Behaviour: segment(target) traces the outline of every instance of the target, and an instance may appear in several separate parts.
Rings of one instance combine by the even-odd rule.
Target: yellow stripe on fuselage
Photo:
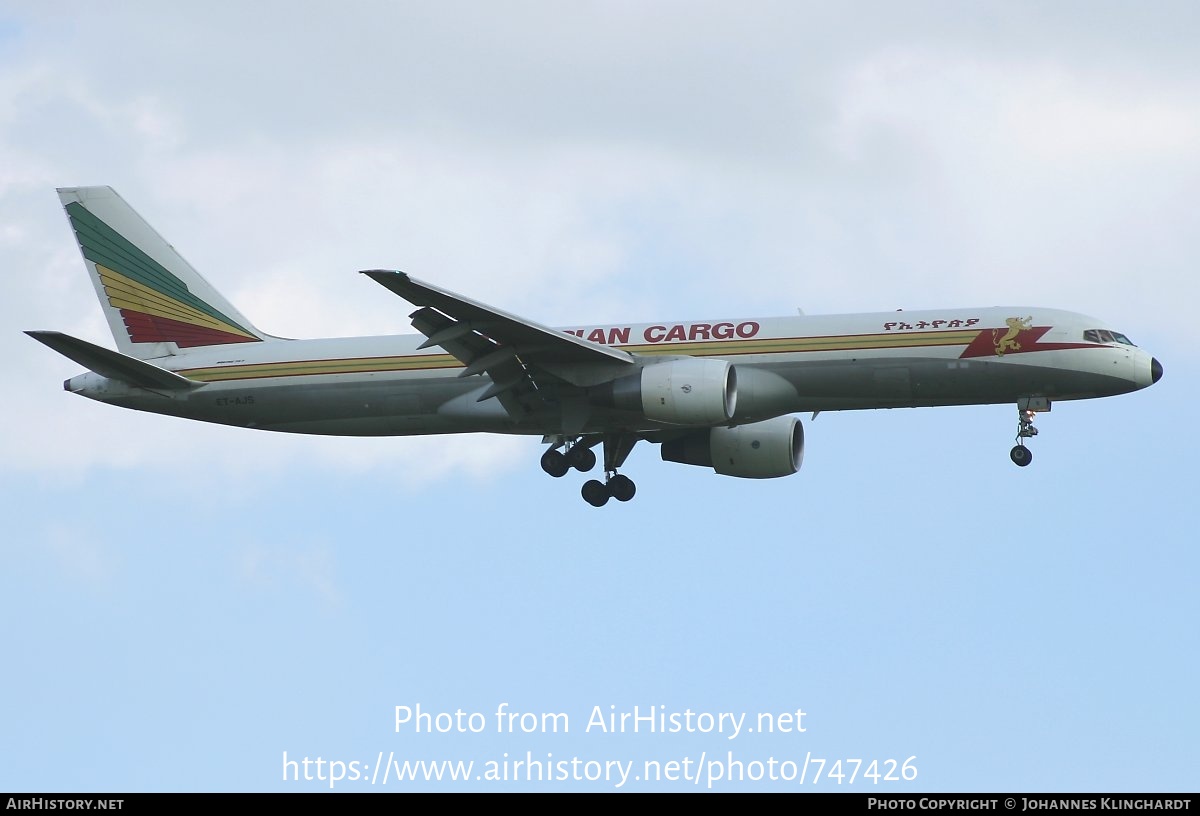
[[[980,334],[978,329],[967,330],[891,333],[854,335],[646,344],[616,346],[621,350],[640,355],[735,356],[755,354],[786,354],[862,350],[886,350],[968,345]],[[463,364],[449,354],[416,355],[253,363],[178,370],[179,374],[200,382],[212,382],[269,378],[395,372],[462,368]]]
[[[245,364],[181,370],[176,372],[196,381],[206,382],[298,376],[307,376],[408,371],[434,369],[461,368],[463,364],[447,354],[389,357],[355,358]]]

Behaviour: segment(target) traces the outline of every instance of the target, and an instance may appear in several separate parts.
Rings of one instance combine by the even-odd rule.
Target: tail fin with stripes
[[[110,187],[59,188],[59,197],[65,209],[120,352],[141,359],[152,359],[172,354],[181,349],[277,339],[258,330],[216,290]]]

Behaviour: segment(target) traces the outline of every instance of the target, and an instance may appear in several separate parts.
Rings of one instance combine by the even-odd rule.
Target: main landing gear
[[[1038,410],[1049,411],[1051,406],[1050,401],[1045,398],[1028,398],[1018,401],[1018,428],[1016,438],[1017,444],[1010,450],[1010,458],[1017,466],[1026,467],[1032,462],[1032,452],[1024,445],[1024,440],[1038,435],[1038,430],[1033,424]]]
[[[590,445],[577,441],[568,447],[565,452],[558,450],[557,446],[549,448],[542,456],[540,463],[543,470],[548,474],[556,478],[564,476],[568,470],[573,468],[581,472],[588,472],[596,465],[597,458]]]
[[[604,506],[608,501],[610,497],[622,502],[631,500],[636,492],[636,485],[630,478],[615,472],[606,475],[606,481],[590,480],[583,485],[581,492],[582,496],[587,503],[596,507]]]
[[[623,503],[631,500],[636,492],[636,485],[629,477],[618,473],[617,469],[625,460],[638,438],[620,434],[609,434],[602,437],[583,437],[569,443],[561,439],[541,456],[541,468],[555,479],[564,475],[573,468],[582,472],[590,471],[598,461],[592,447],[599,442],[603,442],[605,481],[594,479],[586,481],[581,490],[582,497],[589,504],[595,507],[605,506],[611,497]]]

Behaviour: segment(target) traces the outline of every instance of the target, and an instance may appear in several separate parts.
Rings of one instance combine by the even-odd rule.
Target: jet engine
[[[715,473],[743,478],[775,478],[790,475],[798,471],[802,464],[804,439],[802,423],[793,416],[782,416],[767,420],[733,427],[718,427],[692,432],[661,444],[661,456],[663,460],[692,465],[712,467]]]
[[[604,401],[619,410],[637,412],[654,421],[680,425],[709,425],[727,422],[735,415],[737,398],[737,377],[735,368],[727,361],[715,359],[681,358],[644,366],[639,373],[618,379],[611,383],[611,392]]]

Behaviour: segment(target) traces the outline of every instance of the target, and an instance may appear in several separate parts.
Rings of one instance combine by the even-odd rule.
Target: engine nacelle
[[[737,400],[737,377],[735,369],[727,360],[691,358],[682,358],[644,366],[639,373],[616,380],[611,386],[611,404],[618,409],[637,412],[654,421],[679,425],[709,425],[727,422],[735,415]]]
[[[663,460],[692,465],[711,467],[719,474],[745,478],[775,478],[793,474],[800,469],[803,457],[804,436],[801,422],[793,416],[784,416],[734,427],[718,427],[694,432],[661,444],[661,456]]]

